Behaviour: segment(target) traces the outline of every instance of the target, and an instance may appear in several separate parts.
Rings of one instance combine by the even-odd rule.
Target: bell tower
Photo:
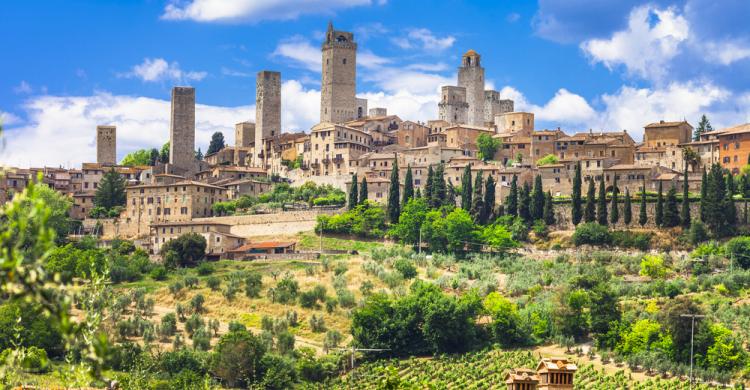
[[[322,46],[322,60],[320,122],[342,123],[357,118],[356,79],[356,55],[357,45],[351,32],[339,31],[334,30],[333,25],[329,22],[325,40]]]
[[[469,125],[476,126],[484,126],[484,99],[485,95],[484,90],[485,80],[484,69],[480,64],[481,57],[476,51],[469,49],[462,57],[462,64],[458,71],[458,86],[466,89],[466,101],[468,104],[468,110],[467,121]]]

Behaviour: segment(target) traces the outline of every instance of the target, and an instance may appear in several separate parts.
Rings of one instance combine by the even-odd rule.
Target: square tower
[[[255,136],[255,153],[259,162],[264,161],[268,156],[263,156],[264,146],[264,140],[281,134],[281,77],[280,72],[270,71],[261,71],[257,73],[256,84],[256,113]]]
[[[505,99],[500,99],[500,95],[498,91],[490,90],[485,90],[484,111],[484,119],[485,125],[490,126],[494,123],[494,119],[495,115],[506,113],[514,111],[514,104],[513,100]]]
[[[356,81],[356,55],[357,45],[353,39],[353,33],[334,30],[332,25],[329,21],[326,39],[322,46],[322,73],[320,117],[320,122],[342,123],[357,118]]]
[[[235,146],[238,148],[242,148],[249,147],[254,144],[255,140],[255,124],[251,122],[247,121],[245,122],[237,123],[235,126]]]
[[[116,165],[116,126],[105,126],[101,125],[96,127],[97,137],[96,141],[97,155],[97,163],[101,164],[112,165]]]
[[[368,114],[368,100],[363,98],[356,98],[357,108],[357,110],[356,119],[360,119],[366,117]]]
[[[439,109],[439,119],[452,124],[467,124],[467,119],[468,111],[470,107],[466,100],[467,96],[467,92],[464,87],[450,86],[443,86],[441,89],[441,100],[438,105]]]
[[[484,126],[484,68],[480,65],[481,56],[473,50],[468,50],[462,57],[462,65],[458,69],[458,86],[466,88],[466,101],[468,105],[467,124],[474,126]]]
[[[177,167],[188,170],[193,168],[195,161],[195,88],[191,87],[175,87],[172,89],[171,106],[170,129],[170,154],[169,163]]]

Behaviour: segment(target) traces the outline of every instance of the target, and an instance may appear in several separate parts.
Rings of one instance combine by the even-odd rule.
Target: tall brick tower
[[[356,83],[356,55],[357,45],[353,39],[353,33],[333,30],[333,25],[329,22],[326,39],[322,46],[322,75],[320,117],[320,122],[327,122],[340,123],[357,118]]]
[[[484,126],[484,69],[480,63],[481,56],[475,51],[470,49],[462,56],[462,65],[458,70],[458,86],[466,88],[466,101],[469,105],[468,110],[467,121],[469,125],[480,126]]]
[[[466,101],[466,89],[462,87],[452,86],[444,86],[441,88],[442,96],[441,100],[438,105],[439,109],[439,119],[454,124],[463,124],[467,123],[467,112],[469,106]]]
[[[97,137],[96,143],[97,153],[97,163],[101,164],[112,165],[116,164],[116,126],[105,126],[101,125],[96,127]]]
[[[193,168],[195,161],[195,88],[191,87],[176,87],[172,88],[171,106],[170,129],[170,156],[169,160],[170,164],[182,169],[189,170]]]
[[[255,136],[255,145],[256,157],[261,161],[266,161],[265,151],[266,147],[263,140],[281,134],[281,77],[280,72],[270,71],[261,71],[257,73],[256,84],[256,113]]]

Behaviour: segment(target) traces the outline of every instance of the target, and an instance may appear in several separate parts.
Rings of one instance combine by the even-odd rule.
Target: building
[[[468,115],[469,105],[466,99],[466,88],[455,86],[443,86],[441,89],[441,100],[438,105],[439,120],[452,124],[466,124],[468,121]]]
[[[356,95],[356,58],[357,44],[354,40],[353,33],[334,30],[332,23],[329,23],[322,49],[322,62],[320,122],[341,123],[358,118]]]
[[[350,175],[356,171],[357,161],[361,155],[370,152],[373,144],[372,136],[366,132],[349,127],[330,123],[321,123],[312,128],[310,136],[311,148],[307,159],[312,175],[324,176],[333,175]]]
[[[722,166],[734,174],[738,174],[744,166],[750,164],[750,122],[739,126],[723,129],[718,134],[718,139],[720,148],[719,153],[719,158]]]
[[[668,146],[676,146],[691,142],[693,131],[693,127],[685,121],[677,122],[666,122],[662,120],[658,122],[649,124],[644,127],[644,134],[643,143],[646,147],[655,148],[660,148]]]
[[[536,370],[540,380],[537,389],[542,390],[556,390],[573,389],[575,371],[577,371],[577,365],[571,362],[566,358],[543,358],[538,364]]]
[[[499,91],[489,90],[484,90],[484,119],[483,126],[492,126],[494,123],[494,118],[498,115],[505,113],[514,112],[514,104],[513,100],[507,99],[501,99]]]
[[[430,129],[422,123],[410,121],[403,121],[397,131],[397,144],[407,148],[422,147],[427,145],[427,140]]]
[[[254,147],[255,145],[256,161],[255,166],[266,167],[268,158],[266,152],[271,147],[266,144],[266,140],[281,134],[281,76],[279,72],[271,71],[262,71],[257,73],[256,82],[256,111],[255,138]]]
[[[468,105],[467,124],[474,126],[482,126],[485,124],[484,107],[484,103],[485,93],[484,89],[485,81],[484,69],[481,65],[481,57],[476,51],[469,49],[462,57],[462,63],[458,70],[458,86],[465,89],[466,102]]]
[[[494,119],[494,123],[497,133],[503,134],[512,133],[529,133],[534,130],[534,114],[525,112],[508,112],[495,115]]]
[[[105,126],[101,125],[96,127],[97,137],[96,143],[97,153],[97,163],[111,165],[116,165],[116,126]]]
[[[178,222],[158,222],[150,225],[150,246],[151,253],[155,254],[160,253],[161,249],[164,244],[185,234],[190,233],[196,233],[202,236],[206,239],[206,256],[216,258],[221,257],[227,252],[237,248],[245,243],[245,238],[230,233],[231,225],[209,221],[180,221]]]
[[[540,379],[535,370],[520,368],[515,369],[511,369],[505,376],[505,381],[508,390],[533,390],[537,389]]]
[[[187,171],[193,171],[195,163],[195,88],[189,87],[174,87],[172,90],[171,109],[170,124],[170,156],[169,163],[180,169]]]
[[[264,242],[248,243],[230,251],[228,254],[232,259],[239,260],[256,258],[260,257],[264,257],[268,255],[278,255],[295,253],[296,242],[278,242],[270,241],[268,242]]]
[[[247,195],[256,197],[261,194],[269,191],[273,189],[274,183],[266,181],[262,181],[255,179],[240,179],[238,180],[230,181],[223,184],[221,186],[227,189],[227,195],[229,199],[237,199],[243,195]]]

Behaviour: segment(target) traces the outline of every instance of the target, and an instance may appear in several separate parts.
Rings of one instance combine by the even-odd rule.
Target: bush
[[[193,312],[197,313],[201,313],[204,309],[205,297],[201,294],[196,294],[191,300],[190,304],[193,311]]]
[[[197,274],[201,276],[206,276],[212,274],[215,270],[213,264],[205,261],[200,263],[198,267],[196,269]]]
[[[320,307],[318,303],[318,298],[313,290],[301,293],[299,297],[300,305],[305,308],[316,309]]]
[[[161,266],[156,266],[158,267],[153,268],[149,274],[152,279],[158,281],[162,281],[167,279],[168,275],[168,273],[165,267]]]
[[[245,281],[245,292],[247,297],[252,298],[256,298],[260,296],[260,292],[262,288],[262,275],[257,272],[251,272],[246,276]]]
[[[730,240],[726,243],[724,252],[726,256],[737,263],[737,264],[744,269],[750,269],[750,237],[746,236],[744,237],[736,237]]]
[[[169,241],[163,245],[160,252],[162,256],[164,264],[168,267],[186,267],[196,265],[198,261],[204,258],[207,245],[205,238],[199,234],[195,233],[187,233]]]
[[[688,233],[688,241],[693,245],[697,245],[702,242],[707,241],[709,237],[705,226],[700,220],[692,219],[690,227]]]
[[[651,233],[641,233],[629,231],[613,231],[611,234],[611,241],[612,245],[622,248],[635,248],[644,251],[649,249],[651,241],[652,235]]]
[[[261,361],[266,352],[266,349],[260,339],[256,337],[249,332],[244,330],[238,330],[223,335],[216,346],[212,358],[212,373],[217,377],[228,387],[238,387],[254,381],[260,378],[261,372]]]
[[[606,226],[604,226],[594,222],[587,223],[578,225],[573,236],[574,245],[583,245],[587,244],[592,245],[608,245],[611,243],[612,239],[611,235]]]
[[[417,270],[413,262],[407,259],[403,258],[399,258],[394,262],[393,267],[406,279],[411,279],[417,276]]]
[[[644,255],[641,261],[640,271],[640,275],[645,276],[651,277],[653,279],[662,279],[666,276],[667,272],[667,267],[665,266],[663,257],[656,255],[650,255],[646,254],[648,255]]]
[[[176,333],[177,329],[177,321],[176,317],[174,313],[168,313],[162,317],[161,321],[161,325],[159,329],[161,334],[164,338],[172,336]]]
[[[33,346],[26,349],[25,354],[21,363],[23,369],[28,372],[41,373],[49,371],[49,361],[46,350]]]
[[[219,290],[221,285],[221,279],[215,276],[211,276],[206,279],[206,285],[213,291],[217,291]]]
[[[299,289],[299,285],[297,281],[291,276],[285,276],[277,285],[275,289],[273,290],[272,301],[286,304],[288,303],[292,303],[296,300],[298,293]]]
[[[324,318],[315,314],[313,314],[310,319],[309,321],[311,330],[316,333],[324,332],[326,329]]]

